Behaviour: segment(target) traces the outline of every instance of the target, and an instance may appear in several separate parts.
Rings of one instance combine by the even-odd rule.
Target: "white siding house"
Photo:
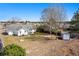
[[[17,35],[20,36],[24,35],[25,30],[23,29],[19,29]]]
[[[36,32],[37,31],[33,29],[32,32],[33,35],[35,31]]]
[[[34,34],[35,30],[36,29],[32,29],[34,28],[30,25],[10,25],[6,27],[6,33],[9,35],[15,35],[19,36],[31,34]]]
[[[9,31],[8,34],[9,35],[13,35],[13,32]]]

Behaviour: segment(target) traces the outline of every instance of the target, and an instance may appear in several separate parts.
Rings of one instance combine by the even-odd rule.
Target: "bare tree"
[[[47,8],[45,8],[42,12],[41,20],[42,18],[43,22],[46,22],[45,26],[46,25],[50,27],[49,31],[50,29],[50,36],[51,34],[52,29],[58,30],[60,25],[61,20],[62,21],[65,21],[66,19],[66,13],[64,12],[66,12],[63,6],[59,4],[55,4],[54,6],[52,5]]]

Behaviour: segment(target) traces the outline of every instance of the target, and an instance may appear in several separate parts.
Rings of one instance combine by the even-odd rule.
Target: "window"
[[[21,35],[21,30],[20,33]]]

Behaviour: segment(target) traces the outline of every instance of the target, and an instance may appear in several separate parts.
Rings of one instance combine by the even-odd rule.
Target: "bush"
[[[40,26],[36,28],[38,29],[35,31],[40,32],[44,32],[44,26]]]
[[[0,56],[3,56],[3,50],[0,50]]]
[[[3,55],[6,56],[25,56],[26,54],[25,49],[22,48],[17,45],[13,44],[9,45],[5,47],[4,48]]]
[[[37,32],[48,33],[50,34],[50,27],[45,25],[42,25],[37,28]],[[52,34],[59,35],[61,34],[61,32],[55,29],[52,29],[51,32]]]
[[[60,37],[61,33],[61,32],[57,30],[53,29],[52,32],[52,34],[59,35]]]

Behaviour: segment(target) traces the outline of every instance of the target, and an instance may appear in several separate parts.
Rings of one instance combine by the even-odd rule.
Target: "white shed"
[[[70,40],[70,33],[66,32],[62,32],[61,35],[62,35],[62,39],[65,40]]]

